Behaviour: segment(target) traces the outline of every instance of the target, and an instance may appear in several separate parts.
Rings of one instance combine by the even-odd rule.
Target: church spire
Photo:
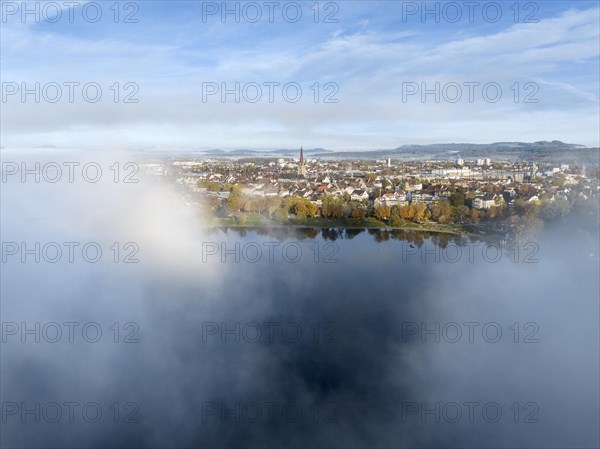
[[[301,146],[300,152],[300,156],[298,168],[298,175],[306,176],[306,169],[304,157],[303,153],[303,149]]]

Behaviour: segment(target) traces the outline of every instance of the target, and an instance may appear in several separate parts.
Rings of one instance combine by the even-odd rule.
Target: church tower
[[[304,158],[303,153],[303,149],[301,146],[300,152],[300,156],[298,170],[298,175],[306,176],[306,167]]]

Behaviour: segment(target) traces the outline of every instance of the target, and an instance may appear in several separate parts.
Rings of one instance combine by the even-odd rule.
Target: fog
[[[34,161],[96,163],[104,170],[98,183],[87,182],[75,168],[75,182],[34,182],[34,177],[6,176],[1,185],[2,240],[0,389],[2,408],[0,446],[19,448],[66,447],[598,447],[599,443],[599,321],[598,236],[576,230],[582,223],[547,228],[534,242],[518,242],[519,256],[506,249],[495,263],[482,256],[483,241],[465,241],[462,256],[455,264],[422,251],[440,249],[434,237],[416,245],[404,239],[379,240],[370,232],[342,233],[334,242],[328,232],[314,232],[314,239],[299,231],[211,230],[201,212],[186,207],[180,193],[164,180],[138,172],[137,183],[122,183],[129,154],[67,152],[25,155],[2,151],[2,162]],[[22,263],[22,242],[30,249],[55,241],[64,250],[60,261],[49,263],[55,252],[26,255]],[[80,248],[91,241],[103,251],[96,263],[85,260]],[[272,261],[265,257],[253,263],[250,250],[274,248]],[[56,331],[48,323],[61,323],[62,337],[52,344]],[[235,242],[249,250],[235,262]],[[237,324],[248,332],[222,333],[221,322],[231,331]],[[448,332],[420,333],[420,325],[435,331],[435,323]],[[64,243],[72,241],[74,261],[70,263]],[[266,338],[266,323],[276,323],[272,339]],[[71,421],[65,403],[76,403]],[[120,165],[117,183],[109,166]],[[526,243],[534,243],[535,255],[523,248]],[[61,404],[61,418],[56,418],[54,403]],[[465,403],[475,404],[472,421]],[[67,324],[72,322],[73,342],[69,341]],[[462,415],[455,419],[454,404],[459,404]],[[92,410],[82,416],[84,404],[93,404]],[[252,342],[257,325],[264,333]],[[93,323],[87,335],[80,332],[87,323]],[[452,323],[458,324],[463,334],[458,338]],[[496,404],[483,416],[484,404]],[[473,263],[464,255],[472,247]],[[289,256],[299,247],[302,257]],[[222,255],[222,242],[231,253]]]

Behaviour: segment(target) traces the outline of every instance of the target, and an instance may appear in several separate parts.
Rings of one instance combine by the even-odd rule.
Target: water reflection
[[[350,240],[359,235],[366,233],[374,238],[374,242],[383,242],[391,240],[406,241],[414,244],[419,247],[423,245],[425,241],[429,239],[438,246],[445,248],[451,242],[456,245],[461,246],[474,241],[490,241],[486,239],[472,235],[417,230],[395,229],[356,228],[298,227],[241,227],[237,226],[229,227],[219,227],[207,228],[209,235],[215,235],[221,232],[226,234],[230,232],[234,233],[241,237],[246,237],[250,232],[260,236],[268,236],[282,241],[288,239],[302,240],[309,239],[314,239],[320,236],[323,240],[334,241],[339,239]]]

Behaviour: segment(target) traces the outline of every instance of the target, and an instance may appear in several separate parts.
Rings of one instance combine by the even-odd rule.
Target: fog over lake
[[[217,229],[204,226],[202,215],[184,208],[181,198],[167,184],[141,176],[138,184],[115,183],[107,169],[99,182],[21,183],[17,177],[1,184],[2,242],[26,242],[29,248],[55,241],[64,253],[54,264],[54,246],[36,262],[35,255],[9,254],[16,248],[3,246],[1,289],[2,344],[0,358],[2,417],[1,447],[59,447],[478,447],[597,447],[599,443],[599,316],[598,239],[571,222],[547,228],[537,239],[503,246],[477,239],[373,230],[255,229]],[[90,241],[103,250],[99,261],[86,261],[80,249]],[[73,261],[69,261],[65,242],[73,242]]]

